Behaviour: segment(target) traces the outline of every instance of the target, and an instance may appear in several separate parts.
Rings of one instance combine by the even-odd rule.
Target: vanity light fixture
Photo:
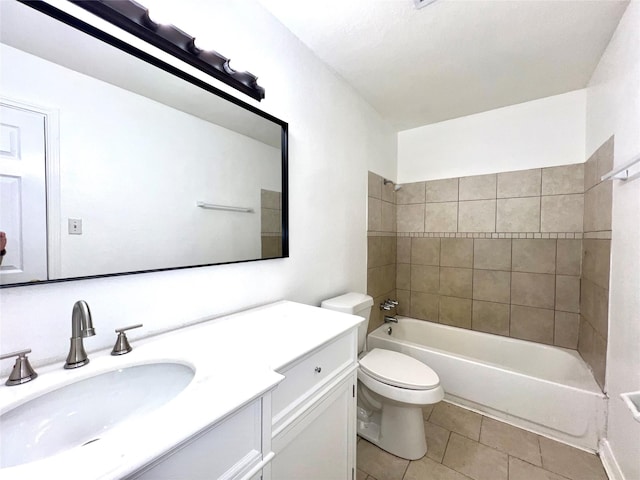
[[[420,9],[427,6],[428,5],[433,3],[438,0],[414,0],[414,2],[416,9]]]
[[[214,50],[205,50],[198,47],[196,39],[173,25],[162,23],[157,23],[150,14],[148,9],[133,0],[71,0],[69,1],[172,55],[219,80],[259,101],[265,97],[265,89],[257,84],[257,77],[249,72],[237,71],[230,67],[230,60]]]

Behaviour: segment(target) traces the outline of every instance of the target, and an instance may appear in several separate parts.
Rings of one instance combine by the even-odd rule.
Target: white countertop
[[[38,369],[39,377],[24,385],[9,387],[0,385],[0,414],[24,402],[61,387],[98,374],[140,364],[168,362],[187,364],[195,369],[195,376],[185,390],[162,407],[146,415],[127,421],[103,433],[98,441],[31,463],[0,469],[2,480],[24,480],[50,478],[64,478],[69,480],[118,479],[135,471],[203,429],[220,421],[231,413],[273,388],[283,379],[278,370],[359,324],[362,318],[291,302],[282,301],[212,320],[143,340],[131,341],[133,352],[120,356],[110,356],[110,349],[91,354],[89,365],[73,370],[64,370],[62,362]],[[10,442],[6,432],[0,432],[0,442]],[[94,319],[95,326],[99,330],[99,319]]]

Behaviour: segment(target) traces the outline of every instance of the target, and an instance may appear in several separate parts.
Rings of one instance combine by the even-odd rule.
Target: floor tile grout
[[[425,456],[428,460],[441,465],[446,468],[456,472],[466,478],[471,478],[466,474],[459,471],[443,462],[451,445],[452,434],[454,433],[462,438],[481,446],[490,449],[503,455],[502,458],[506,457],[506,479],[508,480],[512,473],[511,470],[512,459],[516,460],[525,464],[532,468],[539,469],[545,472],[555,475],[561,479],[572,480],[571,478],[544,467],[547,462],[545,462],[542,454],[541,435],[502,421],[465,408],[454,404],[449,404],[455,408],[470,412],[480,416],[480,422],[477,439],[469,437],[459,432],[430,421],[434,414],[436,407],[432,408],[428,415],[423,420],[425,427],[429,424],[435,426],[448,432],[440,461],[430,457]],[[541,465],[537,465],[531,461],[495,446],[481,442],[483,430],[489,428],[486,423],[487,418],[519,431],[534,435],[535,443],[534,447],[533,442],[530,449],[531,455],[522,455],[537,461],[537,459],[533,458],[536,452]],[[412,461],[408,461],[400,478],[404,480],[411,465]],[[363,469],[360,469],[367,475],[366,480],[377,480]],[[490,441],[491,436],[495,434],[488,432],[485,441]],[[497,443],[507,449],[514,440],[508,444]],[[421,459],[414,461],[417,462],[423,460]],[[566,445],[571,448],[576,448]]]

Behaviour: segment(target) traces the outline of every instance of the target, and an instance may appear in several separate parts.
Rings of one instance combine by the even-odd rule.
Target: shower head
[[[394,184],[394,182],[390,180],[386,179],[383,179],[383,184],[386,185],[390,184],[394,185],[394,191],[398,191],[402,186],[398,184]]]

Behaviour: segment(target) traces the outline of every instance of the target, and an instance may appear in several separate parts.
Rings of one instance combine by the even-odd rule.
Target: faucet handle
[[[5,383],[7,386],[11,386],[23,384],[35,379],[38,375],[32,368],[26,355],[32,352],[31,348],[0,355],[0,360],[15,357],[17,357],[12,371]]]
[[[400,303],[396,300],[388,299],[384,302],[392,306],[396,306]]]
[[[387,303],[385,302],[380,304],[380,310],[390,311],[393,307]]]
[[[116,329],[115,331],[118,335],[116,342],[110,354],[116,356],[121,355],[131,352],[132,348],[129,343],[125,333],[128,330],[138,328],[143,326],[143,324],[138,324],[129,326]]]

